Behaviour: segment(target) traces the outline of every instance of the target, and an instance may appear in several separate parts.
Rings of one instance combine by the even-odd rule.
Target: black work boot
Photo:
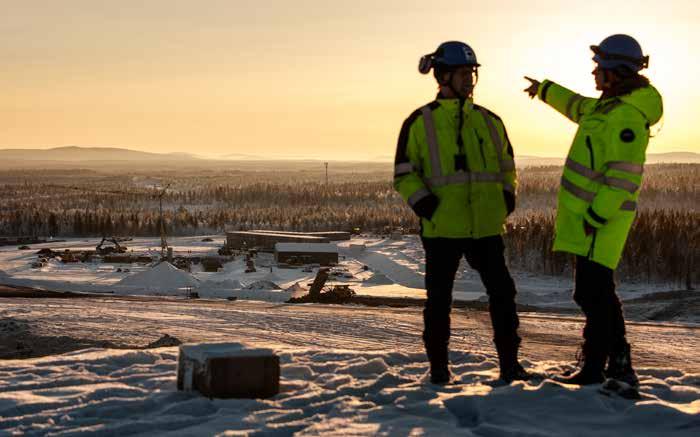
[[[584,362],[584,365],[579,370],[568,376],[561,376],[556,378],[556,381],[568,384],[583,385],[599,384],[605,382],[605,377],[603,373],[603,366],[602,366],[588,362]]]
[[[529,380],[531,376],[522,366],[518,361],[517,357],[520,340],[518,339],[508,341],[503,341],[495,342],[499,358],[500,375],[499,378],[507,383],[517,380]]]
[[[596,350],[584,344],[582,351],[582,358],[580,359],[581,367],[575,372],[569,375],[564,375],[554,378],[556,381],[568,384],[583,385],[599,384],[605,382],[605,376],[603,372],[607,355],[600,350]]]
[[[614,347],[609,357],[608,365],[604,375],[608,378],[612,378],[626,383],[634,387],[639,386],[639,380],[632,366],[631,359],[630,345],[624,340],[616,347]]]
[[[531,379],[532,375],[524,369],[520,363],[516,361],[516,362],[510,365],[505,367],[501,364],[500,373],[500,379],[508,383],[518,380],[526,381]]]
[[[426,347],[426,351],[430,362],[430,382],[434,384],[444,385],[450,383],[451,376],[448,364],[449,364],[448,351],[446,347]]]
[[[434,384],[441,385],[445,385],[449,383],[451,379],[451,375],[447,364],[433,365],[431,363],[430,374],[430,382]]]

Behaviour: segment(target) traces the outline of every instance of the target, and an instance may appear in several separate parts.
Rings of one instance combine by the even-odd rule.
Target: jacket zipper
[[[475,220],[474,209],[472,205],[472,183],[468,181],[467,186],[467,206],[469,211],[470,219],[470,237],[473,237]],[[465,171],[468,172],[470,171],[469,161],[467,157],[467,159]],[[459,108],[461,117],[465,117],[464,116],[462,108]],[[466,147],[460,152],[466,154]],[[461,130],[459,133],[461,138],[462,133]]]
[[[463,153],[467,161],[465,167],[466,172],[470,171],[468,158],[466,158],[466,149],[463,145],[463,134],[462,130],[464,123],[463,102],[460,101],[457,109],[458,113],[457,121],[458,121],[457,127],[458,149],[458,153]],[[467,207],[469,211],[470,221],[471,221],[470,226],[471,231],[469,236],[473,238],[474,226],[474,220],[475,218],[472,205],[472,183],[467,183]]]
[[[590,160],[591,166],[591,170],[595,170],[594,154],[593,149],[590,138],[590,136],[586,136],[586,145],[589,151]]]
[[[589,151],[590,161],[591,170],[595,170],[594,154],[590,136],[586,136],[586,145]],[[588,259],[592,259],[597,235],[597,231],[595,228],[592,233],[592,240],[588,255]]]
[[[474,129],[475,136],[477,137],[479,145],[479,148],[482,160],[482,164],[485,171],[487,169],[486,164],[485,155],[483,147],[483,140],[478,134],[476,130]]]

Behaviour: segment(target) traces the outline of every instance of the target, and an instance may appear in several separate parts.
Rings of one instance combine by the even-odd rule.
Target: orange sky
[[[649,152],[700,151],[700,124],[695,121],[695,104],[700,96],[698,47],[700,43],[700,8],[692,1],[619,2],[503,1],[498,2],[386,0],[324,1],[166,0],[99,2],[90,0],[36,1],[0,0],[0,61],[0,148],[41,148],[70,145],[113,146],[160,152],[187,152],[211,156],[238,153],[270,157],[314,157],[320,159],[391,159],[401,121],[414,109],[432,99],[436,88],[432,77],[417,74],[417,59],[445,40],[458,39],[472,44],[483,66],[475,100],[503,117],[518,155],[564,156],[576,126],[539,102],[531,102],[521,90],[526,86],[523,75],[552,79],[589,95],[594,95],[590,46],[611,33],[628,33],[638,38],[652,59],[647,74],[663,94],[666,111],[663,128],[650,145]]]

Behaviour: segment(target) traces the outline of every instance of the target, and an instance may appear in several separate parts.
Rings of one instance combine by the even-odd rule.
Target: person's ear
[[[604,70],[604,74],[605,80],[606,85],[611,86],[617,81],[617,75],[611,70]]]
[[[439,85],[445,85],[449,84],[451,72],[447,71],[443,71],[438,74],[436,74],[436,77]]]

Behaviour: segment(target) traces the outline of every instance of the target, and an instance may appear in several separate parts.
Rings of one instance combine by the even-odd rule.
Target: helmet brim
[[[648,68],[649,56],[644,56],[638,59],[623,55],[606,53],[597,45],[591,45],[590,48],[594,54],[593,61],[597,63],[602,69],[612,69],[621,66],[626,67],[634,71],[639,71],[645,68]]]

